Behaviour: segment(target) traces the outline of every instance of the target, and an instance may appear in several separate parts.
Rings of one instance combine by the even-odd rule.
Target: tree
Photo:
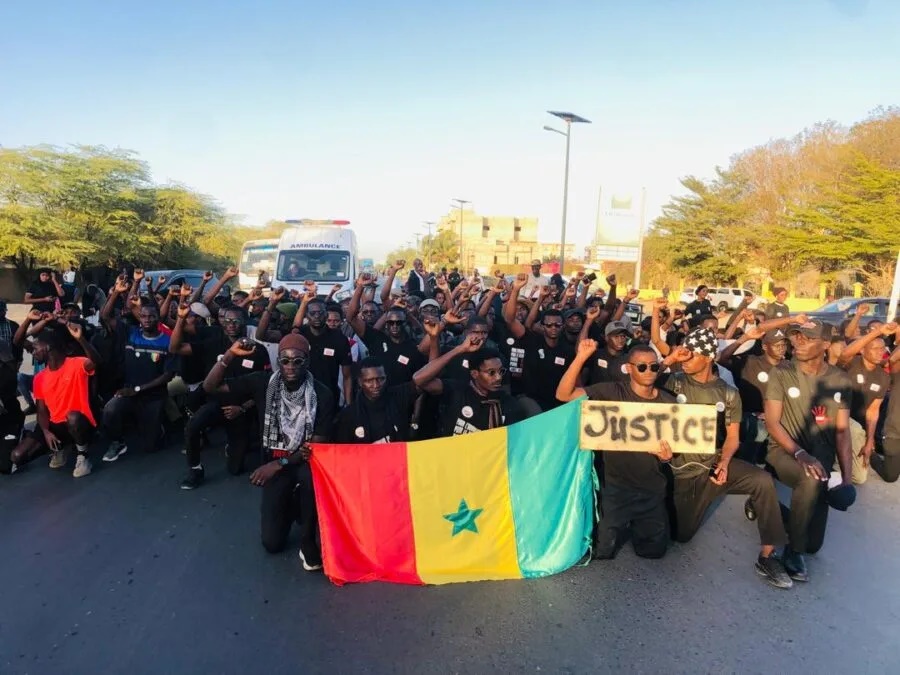
[[[823,186],[817,198],[807,205],[792,207],[775,233],[776,248],[786,251],[795,251],[803,263],[817,266],[820,270],[827,271],[849,266],[855,268],[868,279],[883,286],[886,273],[900,247],[900,171],[888,168],[856,152],[851,167],[833,185]]]
[[[707,182],[692,176],[682,179],[681,183],[688,191],[687,195],[676,197],[663,208],[663,215],[655,221],[654,227],[664,239],[673,268],[686,276],[702,279],[718,284],[733,283],[746,268],[748,240],[752,238],[746,223],[747,209],[741,198],[745,186],[739,177],[718,168],[717,179]]]
[[[459,246],[457,237],[451,230],[443,230],[434,235],[426,235],[421,242],[421,256],[429,269],[438,269],[442,267],[451,267],[456,265],[459,258]]]
[[[148,167],[131,152],[95,146],[80,146],[64,150],[47,146],[0,150],[0,255],[13,262],[22,278],[29,278],[38,264],[58,266],[109,266],[117,268],[126,262],[144,266],[189,267],[198,264],[222,263],[231,257],[235,239],[228,217],[212,199],[177,185],[157,187],[150,182]]]

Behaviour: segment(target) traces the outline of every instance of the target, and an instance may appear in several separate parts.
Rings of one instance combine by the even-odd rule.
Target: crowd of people
[[[715,316],[703,285],[685,309],[658,297],[640,324],[624,313],[638,291],[621,292],[613,275],[601,289],[594,274],[546,278],[539,262],[515,278],[464,276],[458,270],[431,272],[417,259],[402,286],[394,282],[407,263],[398,259],[383,275],[361,273],[351,296],[335,301],[338,285],[324,298],[311,280],[296,289],[229,290],[237,269],[205,275],[199,287],[155,285],[139,268],[118,277],[112,287],[81,307],[73,302],[59,275],[44,269],[23,300],[32,306],[21,326],[6,318],[6,303],[0,305],[0,472],[13,475],[44,454],[57,471],[73,463],[74,478],[92,473],[92,448],[103,437],[103,462],[120,462],[128,451],[154,452],[166,446],[165,434],[182,435],[186,469],[180,488],[193,491],[204,484],[217,427],[224,431],[227,473],[249,473],[250,484],[261,488],[261,541],[270,553],[285,550],[293,524],[299,525],[299,556],[305,570],[321,569],[315,496],[309,462],[312,444],[324,442],[375,444],[468,434],[512,424],[582,397],[606,401],[707,404],[715,407],[717,419],[716,455],[691,455],[664,441],[655,452],[597,452],[594,459],[600,485],[592,554],[595,559],[612,559],[630,538],[637,556],[661,558],[672,540],[687,542],[698,532],[713,501],[726,494],[745,495],[744,515],[758,526],[757,573],[778,589],[810,579],[805,557],[823,546],[829,509],[848,509],[871,468],[888,483],[900,477],[900,394],[900,339],[897,323],[862,322],[865,308],[842,326],[832,326],[789,311],[781,288],[765,310],[749,310],[750,296],[731,315]],[[775,480],[791,489],[789,504],[779,504]],[[27,353],[34,372],[21,369]]]

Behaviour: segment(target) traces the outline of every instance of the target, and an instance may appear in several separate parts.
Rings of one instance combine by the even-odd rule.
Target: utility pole
[[[450,200],[458,203],[456,205],[459,209],[459,265],[461,269],[461,272],[464,272],[465,264],[463,257],[464,246],[463,241],[463,229],[464,207],[465,203],[470,205],[471,201],[457,198],[453,198]]]

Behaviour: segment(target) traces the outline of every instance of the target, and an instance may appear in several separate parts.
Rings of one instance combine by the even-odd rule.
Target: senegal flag
[[[578,450],[579,401],[511,426],[469,435],[411,443],[313,446],[312,465],[325,574],[336,584],[379,580],[415,584],[437,584],[466,581],[538,577],[561,572],[579,561],[589,549],[593,518],[592,453]]]

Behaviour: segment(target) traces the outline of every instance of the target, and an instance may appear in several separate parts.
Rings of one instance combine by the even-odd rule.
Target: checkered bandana
[[[710,328],[698,328],[689,333],[683,344],[690,351],[700,355],[715,358],[717,354],[718,341],[715,333]]]

